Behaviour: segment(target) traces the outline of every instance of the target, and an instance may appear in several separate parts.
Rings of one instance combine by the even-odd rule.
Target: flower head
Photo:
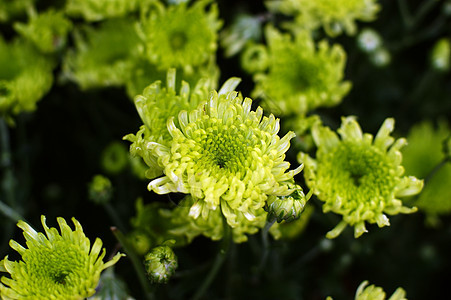
[[[380,8],[376,0],[317,0],[313,1],[307,0],[283,0],[281,1],[267,1],[268,7],[271,10],[279,11],[286,14],[295,16],[297,25],[305,29],[312,30],[323,27],[325,32],[330,36],[336,36],[344,32],[350,35],[355,34],[357,29],[356,21],[373,21],[376,17],[376,15]]]
[[[72,17],[81,17],[88,21],[98,21],[103,20],[109,18],[116,18],[125,16],[131,12],[136,11],[139,7],[139,0],[67,0],[65,8],[65,13]]]
[[[195,108],[202,101],[207,98],[212,83],[206,79],[201,79],[191,91],[188,82],[182,81],[179,94],[176,91],[176,73],[175,69],[170,69],[167,73],[166,87],[162,86],[162,82],[159,80],[145,88],[142,94],[135,97],[135,105],[140,116],[144,124],[137,133],[136,135],[130,134],[123,138],[133,142],[129,149],[132,155],[142,157],[144,161],[149,167],[147,174],[147,178],[153,178],[162,174],[162,168],[157,162],[158,155],[149,148],[150,143],[156,142],[160,144],[167,145],[172,139],[167,127],[167,120],[171,117],[176,117],[181,110],[190,110]],[[178,125],[178,121],[174,122]]]
[[[282,34],[272,27],[267,27],[265,32],[268,44],[267,48],[268,56],[259,55],[267,60],[267,71],[257,72],[254,77],[256,84],[253,96],[263,98],[262,106],[279,115],[286,115],[295,114],[304,115],[309,111],[321,106],[332,106],[338,104],[351,88],[351,84],[343,79],[346,56],[344,50],[338,45],[329,46],[326,41],[321,41],[316,45],[308,31],[299,31],[295,33],[294,41],[288,34]]]
[[[288,196],[295,190],[288,185],[293,182],[293,176],[301,171],[301,167],[287,172],[290,165],[284,159],[294,133],[289,131],[282,139],[277,134],[279,130],[279,120],[272,115],[265,117],[260,107],[255,111],[251,110],[252,100],[248,98],[243,99],[234,89],[237,83],[237,79],[229,79],[218,92],[214,91],[196,109],[189,111],[181,111],[178,116],[178,126],[175,117],[168,118],[167,128],[172,138],[166,145],[159,143],[149,143],[147,148],[156,154],[158,164],[165,175],[150,182],[148,188],[159,194],[174,192],[190,194],[195,201],[188,214],[194,218],[201,216],[207,219],[209,212],[220,210],[232,228],[240,226],[238,216],[242,214],[249,223],[256,221],[263,210],[268,196]]]
[[[102,242],[98,237],[91,248],[89,239],[85,235],[79,222],[72,217],[75,228],[73,232],[62,217],[57,219],[60,228],[60,232],[55,228],[46,226],[46,217],[41,216],[41,221],[46,233],[37,232],[29,225],[22,221],[18,221],[18,227],[22,229],[28,249],[12,240],[9,245],[21,255],[22,261],[9,261],[7,255],[1,263],[3,272],[9,273],[10,278],[2,276],[0,286],[0,293],[3,299],[43,299],[83,299],[93,295],[100,278],[100,273],[105,269],[115,264],[123,254],[118,253],[108,262],[104,264],[105,249],[102,249]]]
[[[31,44],[18,39],[11,42],[6,42],[0,35],[0,64],[2,67],[0,71],[0,116],[6,117],[12,121],[11,117],[25,111],[32,111],[36,109],[36,104],[51,88],[53,81],[53,64],[41,54],[34,50]]]
[[[411,213],[416,211],[416,208],[406,208],[398,198],[416,194],[420,192],[423,185],[422,181],[412,176],[403,176],[404,170],[401,164],[402,156],[399,150],[407,143],[404,137],[396,140],[389,135],[394,128],[394,119],[386,119],[374,139],[371,134],[363,133],[355,118],[351,117],[342,118],[342,123],[338,131],[341,139],[330,129],[319,124],[315,125],[312,130],[313,138],[317,147],[316,158],[314,159],[302,152],[298,156],[299,161],[305,162],[305,176],[307,184],[318,198],[324,202],[323,207],[324,212],[332,211],[343,216],[343,220],[331,231],[327,234],[327,238],[333,238],[339,235],[346,225],[354,226],[354,234],[356,238],[366,232],[365,222],[376,223],[380,227],[389,225],[389,220],[385,214]]]
[[[139,46],[139,39],[134,27],[134,23],[128,19],[115,19],[106,21],[96,28],[88,25],[75,32],[75,41],[76,49],[68,52],[64,60],[63,67],[64,75],[70,79],[78,83],[82,89],[86,89],[109,86],[119,86],[124,85],[127,80],[133,66],[131,58],[137,54]]]
[[[355,300],[385,300],[386,296],[386,294],[382,288],[374,285],[369,285],[368,287],[369,282],[367,281],[363,281],[359,286],[356,291]],[[405,297],[406,293],[403,288],[398,288],[388,300],[407,300]]]
[[[217,33],[222,24],[218,19],[218,11],[217,6],[213,4],[206,10],[211,1],[207,0],[195,1],[190,7],[186,2],[175,5],[170,5],[166,7],[160,3],[154,1],[155,9],[150,10],[148,17],[142,19],[141,34],[142,38],[145,42],[148,59],[160,69],[165,70],[172,68],[183,68],[184,72],[188,75],[193,73],[195,67],[207,64],[211,57],[215,52],[217,48]]]
[[[63,12],[59,11],[50,10],[46,12],[38,15],[32,15],[28,23],[29,24],[16,23],[14,25],[15,30],[24,37],[29,40],[43,53],[53,53],[63,49],[67,41],[67,35],[72,27],[72,23],[68,19],[64,17]]]

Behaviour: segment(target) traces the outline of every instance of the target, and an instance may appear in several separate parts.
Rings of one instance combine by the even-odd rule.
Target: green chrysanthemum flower
[[[9,245],[21,255],[22,261],[9,261],[7,255],[1,263],[0,270],[10,274],[10,278],[4,276],[1,278],[0,293],[3,299],[43,299],[83,299],[94,294],[102,271],[116,263],[123,254],[118,253],[108,262],[104,264],[105,249],[102,249],[102,242],[98,237],[91,248],[89,239],[85,235],[79,222],[72,217],[75,228],[73,232],[63,218],[57,218],[61,233],[55,228],[50,228],[45,224],[46,218],[41,215],[41,221],[46,233],[37,232],[29,225],[22,221],[18,221],[18,227],[22,229],[28,248],[25,248],[12,239]]]
[[[236,79],[232,79],[225,83],[219,92],[214,91],[208,100],[201,103],[196,110],[179,112],[177,125],[174,117],[168,118],[167,127],[172,139],[169,144],[149,143],[147,148],[157,154],[157,161],[165,175],[150,182],[149,189],[159,194],[174,192],[190,194],[195,200],[189,211],[189,216],[207,218],[210,212],[220,210],[232,228],[241,226],[237,216],[243,214],[247,222],[252,223],[261,213],[269,195],[280,196],[289,196],[294,190],[288,186],[293,180],[293,176],[301,171],[302,167],[286,172],[290,165],[284,159],[294,133],[289,131],[282,139],[277,134],[279,130],[279,120],[272,115],[263,118],[263,111],[260,107],[255,111],[251,111],[252,100],[248,98],[244,99],[234,91]]]
[[[141,1],[135,0],[67,0],[65,10],[66,14],[72,17],[82,17],[88,21],[99,21],[104,19],[111,18],[123,17],[131,12],[136,11],[139,7],[139,2]]]
[[[267,27],[266,36],[268,44],[267,49],[267,71],[256,73],[254,77],[256,84],[253,96],[263,98],[262,106],[279,115],[299,114],[304,115],[309,111],[321,106],[332,106],[338,104],[351,88],[350,82],[343,80],[346,55],[343,49],[338,45],[329,46],[326,41],[322,41],[316,46],[309,33],[305,31],[296,31],[294,40],[287,34],[280,33],[272,27]]]
[[[85,89],[110,86],[120,86],[125,84],[134,65],[130,58],[138,54],[139,40],[133,21],[126,19],[115,19],[106,21],[96,28],[87,25],[74,33],[76,48],[68,52],[63,64],[64,76],[78,83],[82,89]]]
[[[284,0],[280,1],[265,1],[270,10],[277,11],[290,15],[295,15],[297,23],[305,29],[312,30],[322,27],[329,36],[335,36],[345,32],[349,35],[355,34],[357,29],[356,21],[363,21],[367,22],[372,21],[376,18],[376,15],[380,8],[376,0],[317,0],[313,1],[307,0]]]
[[[212,4],[207,12],[206,7],[210,4],[210,0],[195,1],[190,7],[186,2],[166,7],[159,3],[154,1],[155,9],[151,10],[148,17],[142,20],[141,36],[145,42],[148,59],[160,69],[165,70],[172,68],[183,68],[185,75],[190,75],[194,72],[196,67],[207,64],[210,59],[214,55],[217,48],[218,31],[222,23],[218,19],[218,10],[216,4]]]
[[[451,191],[448,186],[451,181],[451,162],[444,164],[440,169],[432,170],[436,167],[444,160],[445,156],[442,150],[443,144],[451,135],[451,131],[444,120],[438,123],[438,127],[436,129],[431,122],[423,122],[416,125],[411,129],[408,135],[409,145],[403,149],[404,165],[407,174],[428,179],[423,190],[415,203],[419,209],[423,211],[428,215],[428,219],[432,224],[438,220],[435,216],[451,213]]]
[[[367,281],[363,281],[359,286],[356,291],[355,300],[385,300],[386,298],[386,294],[383,289],[374,285],[369,285],[368,287],[369,282]],[[395,292],[393,294],[388,300],[407,300],[407,298],[405,298],[406,292],[401,288],[397,288]]]
[[[14,24],[15,30],[24,37],[29,40],[43,53],[53,53],[60,50],[65,47],[68,33],[72,27],[72,23],[65,17],[61,11],[57,12],[53,10],[50,10],[46,12],[38,15],[32,15],[28,24],[18,23]]]
[[[134,143],[130,146],[130,154],[142,157],[144,161],[149,167],[146,176],[151,179],[162,174],[163,168],[157,162],[158,155],[149,149],[148,144],[151,142],[156,142],[164,145],[168,145],[172,138],[167,128],[167,119],[170,117],[176,117],[181,110],[190,110],[196,108],[200,102],[205,100],[208,96],[212,83],[206,79],[201,79],[191,92],[189,83],[182,81],[179,94],[176,91],[176,74],[175,69],[170,69],[167,73],[166,87],[161,87],[161,81],[157,81],[147,87],[142,94],[135,97],[135,104],[138,112],[144,124],[140,129],[136,135],[130,134],[123,138]]]
[[[331,130],[318,124],[313,127],[312,136],[318,148],[315,160],[304,153],[299,153],[298,160],[305,163],[305,176],[307,184],[323,203],[323,212],[331,211],[343,215],[343,220],[331,231],[327,233],[327,238],[336,238],[347,225],[354,226],[354,234],[356,238],[366,232],[365,222],[376,223],[380,227],[389,225],[389,220],[385,214],[411,213],[416,211],[416,208],[406,208],[397,198],[416,194],[421,191],[424,182],[412,176],[403,176],[404,169],[401,165],[402,156],[399,150],[407,143],[403,137],[395,141],[390,135],[394,128],[394,120],[389,118],[383,124],[374,139],[371,134],[363,133],[354,117],[342,118],[342,123],[338,131],[341,139]]]
[[[52,72],[53,64],[39,53],[35,51],[31,45],[21,40],[15,40],[10,43],[5,42],[1,36],[0,37],[0,73],[0,116],[4,116],[11,121],[11,115],[16,115],[24,111],[32,111],[36,109],[36,104],[51,88],[53,81],[53,76]]]

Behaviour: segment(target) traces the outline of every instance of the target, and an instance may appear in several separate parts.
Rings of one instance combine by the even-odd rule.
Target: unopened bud
[[[448,71],[450,67],[451,51],[451,49],[450,40],[446,38],[442,38],[436,42],[432,50],[431,55],[431,64],[433,68],[439,71]]]
[[[301,187],[297,185],[294,192],[288,196],[276,197],[271,197],[268,201],[267,211],[269,220],[276,219],[278,223],[283,221],[290,222],[295,220],[299,218],[303,210],[307,200],[303,192]]]
[[[145,256],[145,265],[148,276],[151,281],[155,283],[167,283],[170,277],[174,274],[176,269],[178,266],[178,261],[176,256],[173,251],[168,245],[171,241],[168,241],[162,245],[154,248]],[[172,241],[172,245],[174,242]]]
[[[95,175],[92,180],[89,184],[88,187],[88,191],[89,199],[94,202],[98,204],[104,204],[108,202],[111,198],[113,193],[113,189],[111,181],[106,177],[102,175]]]

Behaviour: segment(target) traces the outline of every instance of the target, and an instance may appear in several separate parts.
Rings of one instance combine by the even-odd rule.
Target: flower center
[[[180,31],[176,31],[171,34],[169,40],[171,48],[175,51],[179,50],[183,50],[185,48],[187,41],[187,37],[185,33]]]
[[[242,128],[241,130],[233,125],[230,126],[225,125],[221,126],[215,126],[208,128],[206,133],[199,141],[203,149],[203,155],[205,155],[210,163],[220,169],[223,169],[235,173],[242,169],[246,163],[246,158],[248,155],[248,150],[247,150],[249,139],[246,139]]]
[[[375,199],[381,200],[386,198],[392,191],[396,181],[393,175],[391,164],[383,154],[377,148],[369,146],[343,142],[335,149],[325,154],[318,166],[318,173],[325,183],[322,188],[328,194],[333,198],[339,197],[349,202],[363,202],[368,203]]]

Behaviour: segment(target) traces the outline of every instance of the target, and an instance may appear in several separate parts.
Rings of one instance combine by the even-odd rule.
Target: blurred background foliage
[[[13,127],[1,120],[1,199],[36,227],[41,214],[45,214],[48,220],[54,220],[57,216],[78,218],[90,238],[101,237],[110,252],[117,248],[117,242],[110,230],[113,225],[128,233],[131,228],[130,220],[135,214],[135,201],[140,196],[144,203],[176,201],[177,196],[157,195],[146,190],[147,182],[133,175],[130,159],[120,162],[123,150],[127,151],[129,143],[121,140],[123,136],[138,129],[141,122],[125,87],[109,87],[83,90],[74,82],[61,79],[63,54],[56,54],[55,82],[33,112],[17,114]],[[269,261],[262,273],[257,272],[261,247],[260,234],[249,236],[248,243],[232,244],[227,262],[206,294],[205,299],[324,299],[329,295],[337,299],[353,299],[356,288],[364,279],[381,287],[390,295],[397,287],[404,287],[408,299],[443,299],[448,296],[451,277],[451,216],[443,215],[435,226],[427,226],[425,212],[391,217],[391,226],[377,229],[375,225],[369,226],[369,233],[356,240],[348,230],[335,240],[325,240],[324,235],[340,219],[335,214],[322,214],[320,201],[311,199],[311,215],[302,233],[290,239],[271,240]],[[450,127],[451,113],[451,73],[447,70],[439,70],[431,64],[431,51],[441,38],[451,39],[451,1],[421,0],[379,0],[381,8],[376,20],[369,23],[358,23],[359,30],[368,26],[379,33],[391,60],[385,65],[379,65],[358,46],[357,36],[342,35],[327,39],[342,45],[347,55],[345,78],[352,83],[352,88],[339,106],[314,110],[328,125],[337,129],[341,116],[356,115],[365,132],[376,133],[385,118],[394,117],[396,121],[396,136],[407,136],[413,126],[423,121],[436,122],[441,119]],[[200,236],[186,247],[174,249],[180,264],[171,281],[156,288],[157,299],[186,299],[194,293],[210,267],[219,243]],[[280,22],[287,16],[269,14],[262,1],[226,1],[218,0],[219,16],[224,23],[221,31],[231,28],[239,14]],[[224,47],[218,47],[216,57],[220,72],[220,84],[233,75],[243,79],[238,88],[247,97],[255,87],[252,77],[242,69],[239,55],[227,55]],[[111,180],[113,200],[104,206],[89,200],[88,186],[95,174],[103,174]],[[115,268],[115,273],[124,280],[133,298],[144,299],[130,263],[124,259]],[[21,234],[11,219],[3,217],[0,221],[1,231],[0,257],[11,254],[7,241]],[[11,24],[25,21],[27,17],[20,14],[0,23],[0,31],[6,41],[17,35]],[[36,1],[37,10],[42,11],[51,7],[57,9],[64,7],[64,1]],[[297,145],[294,141],[288,156],[295,166]],[[66,50],[75,46],[73,31],[69,31]],[[261,40],[258,26],[248,39]],[[73,27],[82,26],[85,21],[73,17]],[[111,218],[111,211],[115,212],[120,221]],[[451,184],[451,177],[444,177],[445,184]],[[318,35],[328,38],[320,29]]]

